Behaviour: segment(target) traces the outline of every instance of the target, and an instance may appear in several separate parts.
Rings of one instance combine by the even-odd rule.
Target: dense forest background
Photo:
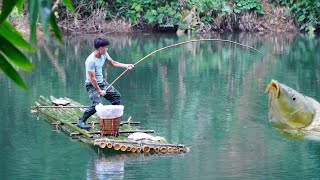
[[[61,30],[66,34],[73,34],[115,32],[129,32],[135,30],[147,30],[174,31],[178,33],[192,32],[203,33],[214,31],[222,32],[223,31],[242,31],[277,32],[291,32],[304,31],[312,33],[319,29],[320,21],[320,2],[316,0],[214,0],[114,0],[71,0],[75,10],[72,14],[60,0],[53,1],[52,9]],[[15,16],[23,16],[23,13],[16,13]]]

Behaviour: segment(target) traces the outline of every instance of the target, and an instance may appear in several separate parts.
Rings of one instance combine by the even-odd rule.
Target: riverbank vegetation
[[[301,1],[289,0],[192,0],[188,1],[184,0],[171,1],[161,0],[119,0],[115,1],[103,0],[73,0],[72,3],[75,8],[74,14],[70,12],[61,0],[55,0],[52,6],[52,9],[59,27],[64,34],[70,34],[74,35],[119,32],[127,32],[143,30],[173,31],[179,34],[187,32],[200,33],[206,33],[214,31],[219,32],[233,32],[237,31],[270,33],[271,32],[297,32],[299,31],[313,33],[320,28],[320,2],[313,0],[303,0]],[[21,28],[24,33],[29,33],[28,29],[20,26],[26,24],[26,18],[27,13],[23,12],[19,14],[13,13],[13,18],[10,19],[12,23]]]
[[[213,31],[227,31],[231,32],[236,31],[248,31],[252,32],[256,31],[265,32],[292,32],[300,30],[312,33],[319,27],[320,23],[319,16],[320,3],[315,0],[304,0],[300,1],[288,0],[195,0],[188,1],[184,0],[171,1],[163,0],[119,0],[115,1],[101,0],[77,0],[72,2],[76,10],[74,14],[68,13],[63,4],[58,4],[55,10],[56,17],[63,32],[71,34],[111,32],[126,32],[134,30],[152,30],[185,32],[205,33]]]

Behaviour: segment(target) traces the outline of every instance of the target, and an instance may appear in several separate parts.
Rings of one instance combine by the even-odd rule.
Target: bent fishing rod
[[[192,40],[186,41],[179,43],[167,46],[156,50],[152,52],[145,56],[135,63],[133,65],[135,66],[147,58],[151,56],[156,53],[166,49],[181,45],[189,43],[204,41],[215,41],[226,42],[234,44],[245,47],[249,48],[262,54],[260,51],[250,46],[235,42],[230,40],[218,39],[200,39],[198,40]],[[130,69],[126,69],[113,81],[112,81],[106,89],[107,90],[119,79]]]

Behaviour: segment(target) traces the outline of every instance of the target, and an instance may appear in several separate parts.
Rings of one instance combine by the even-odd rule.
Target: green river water
[[[39,96],[69,97],[85,105],[91,105],[84,86],[85,74],[84,61],[93,49],[93,36],[87,37],[66,38],[63,47],[51,42],[48,46],[39,43],[38,53],[28,55],[36,67],[30,72],[21,72],[22,76],[29,88],[28,92],[23,91],[0,72],[0,179],[156,179],[320,179],[320,141],[314,140],[285,138],[268,123],[268,98],[264,91],[271,79],[275,79],[311,97],[320,100],[320,72],[318,68],[320,64],[320,36],[312,37],[302,34],[298,35],[286,34],[275,35],[241,34],[218,35],[213,34],[201,38],[220,38],[234,41],[254,47],[262,52],[261,54],[247,48],[224,42],[204,42],[187,44],[161,51],[143,61],[117,81],[114,85],[122,95],[122,103],[125,107],[123,119],[132,116],[132,121],[141,121],[141,129],[154,129],[156,135],[165,137],[167,141],[181,143],[191,147],[191,152],[176,155],[98,154],[96,149],[73,140],[53,127],[42,118],[38,118],[29,111]],[[126,63],[133,63],[155,50],[166,46],[201,37],[179,36],[168,34],[141,33],[129,35],[107,34],[111,43],[108,51],[113,59]],[[109,82],[115,79],[123,70],[105,66],[105,72]]]

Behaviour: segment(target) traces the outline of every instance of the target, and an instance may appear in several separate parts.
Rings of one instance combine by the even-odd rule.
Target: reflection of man
[[[95,169],[96,177],[92,177],[98,179],[123,179],[124,177],[125,163],[124,159],[118,158],[116,157],[120,155],[115,156],[114,158],[110,157],[108,159],[100,158],[100,159],[95,161],[94,164]]]
[[[109,43],[108,39],[105,37],[98,37],[94,39],[94,46],[95,50],[88,56],[85,62],[86,72],[86,79],[85,83],[87,92],[88,92],[89,96],[93,103],[84,113],[82,117],[80,117],[77,126],[84,129],[89,129],[90,127],[86,122],[88,118],[96,112],[95,107],[97,104],[101,103],[101,96],[109,100],[112,105],[119,105],[121,97],[120,93],[112,86],[107,90],[109,84],[104,80],[102,70],[104,63],[106,62],[113,67],[118,68],[124,68],[131,69],[135,66],[132,64],[125,64],[115,61],[111,58],[107,52]]]

